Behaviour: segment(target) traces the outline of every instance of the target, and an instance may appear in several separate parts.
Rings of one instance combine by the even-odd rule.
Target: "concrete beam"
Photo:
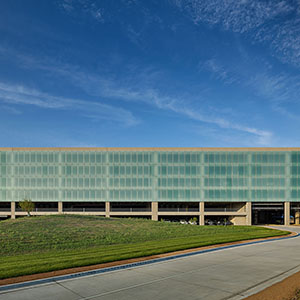
[[[11,219],[15,219],[16,202],[15,204],[15,202],[11,202]]]
[[[284,224],[285,226],[289,226],[290,224],[290,202],[284,202]]]
[[[110,217],[110,202],[105,202],[105,217]]]
[[[151,213],[152,211],[151,219],[155,221],[158,221],[158,202],[152,202],[151,205]]]

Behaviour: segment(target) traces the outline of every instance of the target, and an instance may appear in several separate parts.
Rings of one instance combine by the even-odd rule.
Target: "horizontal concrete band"
[[[166,211],[164,212],[157,212],[158,216],[197,216],[202,213],[198,211],[192,212],[193,211],[187,212],[184,211],[180,212]],[[151,216],[152,212],[143,211],[139,212],[121,212],[123,211],[117,212],[109,212],[110,216],[146,216]],[[223,212],[211,212],[203,213],[203,215],[208,216],[245,216],[248,214],[245,212],[235,212],[225,211]],[[75,214],[90,215],[94,215],[105,216],[107,212],[103,211],[67,211],[62,214]],[[29,214],[37,216],[40,215],[49,215],[58,214],[60,211],[34,211]],[[7,215],[11,215],[11,211],[0,211],[0,215],[4,216]],[[25,212],[15,212],[14,214],[17,216],[24,216],[28,214]]]
[[[189,210],[189,208],[180,208],[176,209],[172,208],[168,211],[168,208],[159,209],[158,202],[151,202],[151,209],[148,208],[143,211],[141,208],[136,211],[134,209],[118,210],[118,208],[111,208],[111,202],[105,202],[105,207],[98,210],[85,211],[85,209],[79,210],[74,209],[74,211],[70,210],[64,210],[63,202],[58,202],[58,208],[47,211],[46,209],[38,211],[38,209],[31,212],[31,214],[36,216],[41,215],[66,214],[91,215],[95,215],[108,217],[112,216],[140,216],[151,217],[152,220],[156,221],[163,216],[176,216],[180,217],[193,216],[199,217],[199,225],[205,225],[205,217],[219,216],[230,217],[230,221],[235,225],[252,225],[252,202],[242,202],[237,206],[228,208],[218,209],[208,208],[208,210],[205,209],[205,204],[210,202],[199,202],[198,209],[193,210]],[[25,216],[27,213],[23,211],[16,211],[16,202],[11,202],[11,207],[3,211],[0,210],[0,216],[9,216],[13,219],[17,216]],[[284,225],[290,225],[290,211],[291,209],[290,202],[284,202],[283,208],[284,212]],[[296,213],[296,224],[299,224],[299,212]],[[176,205],[176,202],[172,203]]]
[[[201,250],[180,254],[154,259],[122,265],[111,267],[82,272],[52,277],[38,280],[30,281],[2,286],[0,286],[0,294],[9,291],[24,288],[45,284],[52,283],[59,281],[69,280],[77,278],[96,275],[121,270],[133,268],[145,265],[153,264],[168,261],[192,256],[199,255],[206,253],[219,251],[227,249],[240,247],[249,245],[258,244],[288,239],[296,238],[300,236],[298,232],[297,234],[292,236],[275,238],[249,242],[242,242],[238,244],[222,246],[215,248]]]

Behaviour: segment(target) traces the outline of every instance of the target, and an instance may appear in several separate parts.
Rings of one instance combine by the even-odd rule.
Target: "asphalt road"
[[[58,299],[66,300],[71,299],[127,300],[138,299],[148,300],[167,299],[190,299],[203,299],[207,300],[222,299],[228,299],[233,300],[242,299],[263,289],[295,273],[300,271],[300,237],[236,247],[163,262],[79,278],[12,290],[8,291],[0,291],[0,300],[27,299],[51,300]],[[300,227],[288,227],[289,230],[300,232]]]

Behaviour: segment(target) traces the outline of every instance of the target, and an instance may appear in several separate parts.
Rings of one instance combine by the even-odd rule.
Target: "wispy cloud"
[[[104,22],[104,15],[103,8],[101,8],[97,5],[95,1],[89,0],[62,0],[59,4],[59,5],[62,10],[70,15],[77,17],[83,17],[81,16],[91,17],[95,20],[102,23]]]
[[[164,27],[163,21],[159,15],[155,13],[155,11],[148,8],[148,4],[144,1],[136,0],[106,1],[88,0],[59,0],[58,5],[63,12],[69,16],[79,21],[89,21],[99,23],[112,23],[121,27],[123,32],[132,43],[143,51],[147,51],[147,47],[146,45],[148,38],[149,29],[154,26],[162,28]]]
[[[5,111],[11,114],[18,115],[22,114],[22,112],[14,107],[9,105],[0,105],[0,111]]]
[[[197,120],[208,123],[214,124],[224,129],[231,129],[236,130],[240,132],[246,133],[256,137],[255,143],[259,145],[269,145],[271,142],[272,136],[272,132],[265,130],[258,129],[254,127],[250,127],[224,119],[225,118],[217,118],[209,116],[207,116],[198,112],[188,108],[183,109],[179,108],[180,109],[176,112],[182,113],[186,115],[195,120]]]
[[[295,12],[293,16],[286,19],[278,24],[266,24],[266,26],[263,26],[253,33],[253,39],[259,42],[270,45],[270,46],[273,51],[274,55],[282,61],[282,62],[289,63],[297,67],[300,67],[300,11]],[[299,3],[298,6],[300,7]]]
[[[110,100],[143,103],[158,109],[174,113],[195,121],[215,125],[221,129],[229,129],[244,133],[256,138],[256,145],[270,145],[273,135],[271,131],[249,126],[233,121],[235,113],[231,109],[230,116],[219,108],[206,103],[198,96],[190,95],[178,96],[171,96],[161,92],[158,88],[153,88],[157,79],[164,75],[161,72],[151,68],[147,69],[141,69],[135,67],[126,74],[126,79],[122,81],[118,80],[107,75],[104,76],[84,71],[78,67],[71,65],[60,63],[50,59],[44,59],[38,60],[29,56],[19,55],[15,52],[6,50],[6,56],[10,53],[14,53],[14,57],[20,61],[20,64],[27,68],[34,68],[49,72],[56,76],[59,76],[68,81],[73,85],[80,88],[89,95],[97,98]],[[14,99],[25,99],[27,103],[32,102],[33,105],[53,107],[53,108],[62,109],[78,107],[84,107],[85,102],[72,99],[63,99],[47,95],[47,101],[41,101],[45,98],[39,92],[37,97],[32,98],[25,95],[22,98],[14,97]],[[221,70],[221,75],[217,75],[224,81],[233,82],[231,75],[228,71],[215,60],[210,60],[204,67],[217,73]],[[116,111],[114,107],[109,107],[105,110],[114,112],[113,116],[117,115],[117,119],[122,115],[126,119],[128,124],[132,124],[137,122],[133,116],[127,111],[123,114],[121,109]],[[95,102],[90,105],[89,112],[90,117],[95,106],[97,112],[102,110],[96,105],[103,106]],[[31,95],[35,95],[35,91],[30,91]],[[138,79],[135,74],[139,74]]]
[[[175,0],[174,3],[179,7],[187,11],[196,24],[200,22],[207,22],[211,24],[221,24],[225,29],[243,33],[259,27],[268,21],[280,15],[291,12],[294,8],[292,4],[285,1],[270,1],[246,0],[242,1],[228,0]]]
[[[215,116],[215,114],[211,113],[209,109],[203,105],[202,110],[197,109],[191,105],[192,101],[176,97],[165,96],[155,89],[143,85],[142,89],[121,87],[120,84],[108,79],[103,80],[102,78],[88,76],[89,80],[87,89],[88,93],[92,89],[94,93],[96,89],[103,97],[127,101],[143,102],[160,109],[176,113],[193,120],[216,125],[220,128],[231,129],[243,132],[257,137],[257,144],[264,145],[270,144],[272,136],[271,132],[266,130],[262,130],[237,123],[223,117]],[[77,84],[81,84],[83,89],[85,88],[84,83],[87,76],[82,74],[80,75],[70,71],[69,78],[73,77]],[[91,88],[91,84],[95,86],[94,90]]]
[[[60,4],[59,2],[59,6],[65,11],[69,13],[71,13],[74,9],[73,0],[63,0]]]
[[[252,42],[256,42],[263,43],[270,46],[273,54],[282,61],[287,62],[299,67],[300,65],[300,20],[299,1],[270,0],[266,1],[254,0],[234,1],[236,0],[174,0],[173,3],[180,9],[187,14],[195,24],[205,23],[214,26],[219,26],[225,30],[243,34],[249,37]]]
[[[248,79],[245,83],[259,96],[263,97],[269,101],[274,111],[293,119],[297,119],[300,120],[300,116],[295,113],[295,107],[298,107],[297,112],[299,108],[300,102],[299,96],[300,92],[300,76],[294,75],[290,75],[284,72],[277,74],[272,74],[265,71],[265,72],[258,73],[254,76]]]
[[[259,144],[257,140],[257,136],[254,135],[250,136],[245,132],[240,131],[233,134],[230,129],[221,131],[214,126],[202,126],[201,125],[192,127],[192,129],[196,134],[205,138],[210,139],[213,135],[214,141],[213,147],[224,147],[224,145],[230,145],[233,147],[247,147],[255,145],[259,146],[272,144],[274,147],[274,140],[273,136],[271,142],[271,137],[263,137]]]
[[[226,85],[232,85],[235,87],[240,87],[249,89],[253,95],[253,96],[258,97],[264,101],[269,102],[273,110],[287,117],[295,119],[300,119],[300,117],[288,108],[289,104],[294,109],[291,103],[295,106],[300,105],[300,101],[299,97],[300,91],[300,76],[282,70],[279,72],[268,66],[268,62],[256,57],[256,63],[249,59],[244,60],[238,64],[227,64],[217,59],[213,58],[201,63],[199,68],[199,72],[208,72],[213,79],[217,80]]]
[[[133,116],[131,112],[122,108],[113,106],[98,102],[94,102],[88,101],[55,96],[21,85],[9,84],[0,82],[0,102],[17,105],[32,105],[44,109],[71,110],[75,111],[81,115],[97,120],[102,119],[123,123],[128,126],[134,125],[138,123],[138,120]]]
[[[212,74],[214,79],[221,80],[223,83],[228,84],[236,83],[238,81],[238,77],[237,79],[232,72],[230,72],[228,68],[219,62],[218,61],[217,59],[213,58],[206,61],[199,63],[199,67],[198,68],[200,72],[203,71],[208,71]]]

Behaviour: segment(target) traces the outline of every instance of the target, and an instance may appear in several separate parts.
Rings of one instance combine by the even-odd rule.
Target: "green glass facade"
[[[124,201],[145,202],[157,201],[166,202],[198,202],[202,201],[211,202],[249,201],[254,202],[282,202],[287,201],[296,202],[300,200],[300,151],[284,150],[244,150],[196,150],[165,149],[150,150],[144,149],[138,150],[119,150],[91,149],[79,150],[71,149],[67,150],[53,149],[37,150],[33,148],[29,150],[9,149],[0,150],[0,200],[5,202],[20,201],[26,197],[38,202],[49,201],[54,202],[61,201],[66,202],[87,201],[92,202],[101,201],[120,202]]]

